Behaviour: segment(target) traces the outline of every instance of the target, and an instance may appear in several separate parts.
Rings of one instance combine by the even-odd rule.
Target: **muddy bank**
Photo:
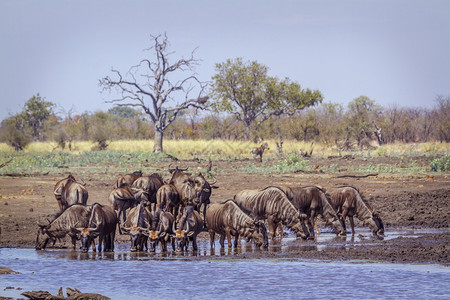
[[[321,173],[309,174],[300,172],[288,174],[251,174],[242,172],[242,166],[250,162],[216,162],[217,184],[220,188],[213,191],[211,202],[228,199],[242,189],[257,189],[272,185],[319,185],[327,190],[338,186],[349,185],[357,187],[380,215],[385,225],[387,233],[398,228],[434,228],[447,229],[450,216],[449,196],[450,192],[450,180],[446,173],[402,174],[379,174],[367,177],[343,177],[351,164],[371,163],[366,161],[346,160],[315,159],[312,163],[322,166],[328,164],[337,165],[335,173],[325,174]],[[0,176],[0,247],[33,248],[36,237],[38,220],[50,219],[59,210],[53,194],[54,183],[63,177],[49,174],[29,177]],[[319,251],[300,251],[248,253],[238,254],[243,257],[282,257],[343,260],[361,259],[378,260],[393,262],[431,262],[449,264],[449,233],[424,234],[413,238],[399,238],[379,241],[375,243],[361,241],[353,247],[329,247]],[[84,175],[89,195],[88,204],[95,203],[108,204],[108,196],[113,187],[114,181],[98,175]],[[165,170],[168,163],[157,163],[142,172],[149,174],[156,170]],[[183,162],[179,164],[187,166],[196,171],[199,165],[194,162]],[[117,243],[127,243],[129,237],[117,235]],[[55,247],[69,247],[69,240],[56,243]],[[199,238],[207,240],[208,234],[202,233]],[[115,178],[122,174],[108,174],[109,177]],[[358,219],[355,227],[362,227]],[[324,226],[319,217],[319,228]],[[385,157],[382,163],[389,163]]]

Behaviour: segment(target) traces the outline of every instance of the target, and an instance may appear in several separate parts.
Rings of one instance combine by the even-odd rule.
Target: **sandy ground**
[[[354,175],[360,176],[365,174],[348,173],[349,167],[372,163],[374,165],[379,163],[396,165],[414,163],[418,165],[429,166],[430,158],[422,157],[406,159],[398,158],[310,158],[309,164],[317,167],[317,171],[307,172],[294,172],[287,174],[251,174],[242,172],[242,167],[253,162],[247,161],[230,161],[214,162],[218,188],[213,190],[212,201],[220,201],[231,198],[237,192],[243,189],[257,189],[272,185],[318,185],[328,190],[341,185],[349,185],[357,187],[365,196],[374,209],[379,212],[387,232],[402,229],[438,229],[409,238],[399,237],[392,239],[374,241],[374,237],[364,236],[352,245],[345,247],[328,247],[320,251],[314,251],[310,249],[279,252],[264,251],[238,254],[243,257],[282,257],[345,260],[359,259],[395,262],[427,262],[449,265],[450,239],[448,224],[450,217],[449,200],[450,182],[449,173],[441,173],[429,172],[417,174],[397,173],[386,173],[360,178],[350,177]],[[56,182],[65,176],[57,175],[40,175],[30,177],[8,176],[0,176],[0,247],[17,247],[28,248],[33,247],[36,237],[38,220],[50,219],[59,210],[53,194],[53,188]],[[107,197],[113,188],[114,180],[105,180],[99,175],[92,175],[84,178],[89,194],[88,205],[96,202],[107,204]],[[182,161],[176,163],[195,171],[204,166],[206,162]],[[145,175],[157,170],[167,170],[168,163],[152,163],[151,168],[143,168]],[[335,170],[332,174],[325,174],[319,171],[320,166],[333,165]],[[127,236],[118,236],[119,242],[126,242]],[[67,243],[56,243],[57,247],[68,247]],[[161,171],[166,178],[170,175],[167,171]],[[199,238],[208,238],[206,233],[202,233]],[[361,224],[357,219],[356,226],[361,228]],[[117,177],[122,174],[108,174]],[[76,178],[76,171],[71,171]]]

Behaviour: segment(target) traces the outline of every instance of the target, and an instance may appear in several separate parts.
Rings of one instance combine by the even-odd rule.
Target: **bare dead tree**
[[[120,96],[116,99],[106,102],[121,106],[140,107],[150,118],[155,127],[155,140],[153,152],[163,152],[163,139],[164,133],[168,126],[174,122],[180,112],[190,107],[198,109],[205,109],[209,98],[204,95],[207,84],[198,79],[194,69],[200,62],[194,58],[195,48],[189,58],[181,58],[170,64],[169,59],[174,52],[169,52],[169,43],[167,35],[151,36],[153,46],[145,50],[150,51],[154,56],[149,59],[143,59],[136,65],[131,67],[128,72],[124,75],[118,70],[113,69],[114,77],[106,76],[99,81],[99,85],[103,87],[103,91],[110,91],[114,88],[118,90]],[[197,97],[191,98],[191,93],[196,93]]]
[[[376,129],[374,132],[375,137],[376,136],[378,143],[378,144],[380,147],[383,143],[382,130],[382,128],[377,126],[375,122],[374,125]]]

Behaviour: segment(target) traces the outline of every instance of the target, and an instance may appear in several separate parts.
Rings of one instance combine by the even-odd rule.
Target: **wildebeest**
[[[215,232],[220,235],[220,244],[223,249],[224,245],[225,236],[228,241],[228,247],[231,248],[231,236],[235,236],[234,248],[238,246],[240,242],[240,237],[242,237],[253,240],[257,247],[263,246],[268,248],[268,240],[266,228],[262,222],[251,218],[240,209],[234,201],[230,199],[222,203],[214,203],[210,205],[206,211],[205,218],[210,237],[211,249],[214,245]]]
[[[142,203],[140,203],[130,210],[127,217],[126,222],[120,226],[122,231],[126,234],[130,235],[130,240],[131,244],[130,249],[131,252],[139,251],[143,251],[144,247],[148,250],[147,242],[148,238],[147,233],[150,226],[151,219],[149,208]]]
[[[213,184],[215,184],[217,180],[212,181],[214,182],[209,183],[201,173],[199,173],[194,175],[190,176],[190,178],[194,184],[194,187],[196,191],[198,200],[197,209],[197,211],[201,212],[203,215],[204,220],[205,220],[205,216],[207,207],[210,203],[210,198],[212,190],[217,188],[219,188]],[[204,221],[204,228],[206,228],[206,222]],[[203,205],[203,210],[201,209],[202,207]]]
[[[140,171],[136,171],[130,174],[126,174],[119,177],[116,181],[114,185],[114,188],[118,188],[122,186],[124,184],[128,184],[130,187],[134,181],[138,178],[142,176],[142,172]]]
[[[252,158],[255,159],[259,156],[259,161],[262,162],[262,157],[265,150],[269,150],[270,149],[267,142],[265,142],[261,144],[260,147],[254,148],[251,150]]]
[[[52,221],[47,224],[38,224],[39,228],[36,239],[35,248],[38,250],[45,249],[49,240],[56,242],[56,239],[61,239],[68,235],[72,238],[72,246],[74,250],[75,248],[77,236],[71,232],[71,228],[76,227],[86,227],[89,220],[90,212],[90,208],[82,204],[75,204],[70,206],[61,213],[55,217]],[[44,236],[40,241],[40,235]]]
[[[178,211],[180,203],[180,198],[177,190],[175,186],[171,184],[163,184],[158,190],[156,196],[156,210],[161,209],[161,210],[171,212],[174,216],[176,218]]]
[[[331,203],[338,213],[342,213],[342,221],[345,227],[345,217],[349,218],[352,231],[352,234],[355,234],[353,216],[355,216],[365,224],[369,226],[373,233],[377,233],[384,234],[384,226],[381,219],[366,202],[363,197],[356,188],[348,186],[338,188],[330,194]]]
[[[138,203],[135,197],[135,195],[131,188],[126,184],[125,184],[120,187],[113,189],[110,193],[108,199],[113,209],[118,211],[117,217],[120,225],[126,221],[126,211],[131,208],[135,207]],[[121,233],[121,228],[119,225],[119,233]],[[121,219],[121,214],[122,216],[122,222]]]
[[[152,211],[156,206],[156,194],[158,190],[164,183],[163,179],[159,174],[155,173],[154,173],[149,176],[143,176],[138,178],[132,183],[131,187],[133,188],[137,188],[145,191],[148,195],[148,202],[150,202]]]
[[[88,197],[88,192],[85,187],[84,184],[78,183],[72,175],[69,175],[68,178],[59,181],[55,186],[54,194],[58,201],[61,212],[69,206],[77,203],[81,204],[86,205]],[[60,193],[60,199],[58,194]]]
[[[277,187],[267,187],[262,190],[243,190],[237,193],[234,197],[234,199],[240,208],[251,217],[255,217],[261,220],[267,219],[268,223],[270,239],[273,239],[276,234],[276,229],[279,223],[281,223],[294,231],[298,237],[305,239],[310,235],[307,227],[305,224],[306,220],[306,216],[299,214],[297,210],[288,199],[284,191]]]
[[[173,230],[174,216],[170,212],[162,210],[158,208],[154,211],[151,211],[150,223],[150,227],[148,232],[149,236],[150,251],[155,252],[157,244],[160,243],[161,251],[166,253],[167,249],[167,243],[170,239],[172,242],[172,249],[175,250],[174,238],[171,238],[174,233]]]
[[[63,190],[65,186],[68,182],[69,180],[76,181],[76,180],[72,174],[69,174],[68,177],[65,178],[58,181],[55,185],[54,190],[54,194],[61,212],[67,207],[64,207],[61,201]]]
[[[179,190],[179,186],[185,182],[189,177],[192,174],[185,173],[185,171],[189,168],[179,168],[178,166],[173,169],[170,169],[169,167],[169,171],[172,175],[170,180],[169,183],[172,184]]]
[[[197,251],[197,245],[196,238],[198,234],[202,231],[203,227],[203,222],[199,213],[195,209],[192,205],[184,206],[183,210],[182,215],[178,222],[174,222],[173,228],[176,246],[176,251],[182,251],[188,249],[189,240],[192,240],[192,246],[194,251]]]
[[[86,227],[72,227],[70,230],[78,235],[81,241],[81,248],[82,252],[87,252],[90,244],[92,243],[94,252],[96,251],[94,242],[94,239],[98,237],[98,251],[102,252],[102,244],[104,252],[110,252],[114,251],[114,244],[116,228],[118,221],[115,211],[109,206],[105,206],[95,203],[89,207],[90,213],[90,217]]]
[[[316,222],[317,215],[321,215],[323,217],[327,224],[331,226],[336,234],[343,235],[345,234],[345,229],[335,210],[334,209],[327,198],[326,192],[317,186],[308,186],[304,187],[298,186],[293,187],[285,187],[283,188],[288,198],[298,211],[307,215],[311,222],[311,226],[309,229],[311,235],[314,236],[314,227],[318,234],[320,233]]]

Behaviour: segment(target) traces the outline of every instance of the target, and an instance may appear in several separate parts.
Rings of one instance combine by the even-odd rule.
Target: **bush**
[[[431,170],[435,172],[448,171],[450,170],[450,155],[446,155],[434,160],[431,163]]]

